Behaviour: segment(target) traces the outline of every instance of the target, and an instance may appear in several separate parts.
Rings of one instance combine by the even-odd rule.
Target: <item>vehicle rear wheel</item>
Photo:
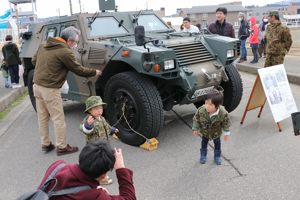
[[[27,83],[28,91],[31,103],[35,111],[36,111],[36,100],[34,96],[33,89],[33,82],[34,70],[30,70],[27,76]]]
[[[112,125],[120,120],[116,127],[121,131],[117,134],[120,140],[127,144],[137,146],[145,142],[146,139],[133,132],[127,124],[123,114],[126,118],[130,126],[136,131],[149,139],[158,136],[159,132],[163,125],[164,119],[162,101],[158,91],[152,82],[146,77],[131,71],[117,74],[110,78],[105,87],[104,95],[104,99],[107,104],[107,108],[105,110],[105,114],[108,120]]]
[[[241,100],[243,93],[243,84],[240,75],[237,70],[232,64],[228,65],[225,68],[226,73],[229,79],[227,82],[222,82],[221,85],[223,87],[224,91],[224,100],[223,104],[228,112],[232,112],[239,104]]]

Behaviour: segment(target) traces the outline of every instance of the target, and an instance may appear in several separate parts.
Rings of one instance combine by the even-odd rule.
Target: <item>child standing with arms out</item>
[[[85,112],[87,115],[82,122],[80,126],[80,130],[86,135],[86,139],[87,143],[88,143],[99,140],[105,141],[109,141],[108,135],[112,133],[118,133],[119,131],[118,129],[111,126],[108,123],[102,115],[103,113],[103,106],[106,105],[99,96],[90,96],[86,101],[86,108]],[[112,179],[111,179],[107,176],[102,180],[100,182],[101,185],[107,185],[112,183]]]
[[[221,142],[220,138],[223,132],[224,134],[224,139],[226,142],[229,138],[230,132],[229,130],[230,124],[228,113],[222,105],[223,101],[223,95],[220,91],[207,96],[206,101],[205,99],[205,104],[198,109],[193,119],[193,125],[192,129],[193,131],[193,135],[198,136],[202,136],[202,139],[200,153],[200,163],[205,165],[207,158],[207,146],[209,140],[213,140],[214,144],[214,160],[217,165],[221,165]]]

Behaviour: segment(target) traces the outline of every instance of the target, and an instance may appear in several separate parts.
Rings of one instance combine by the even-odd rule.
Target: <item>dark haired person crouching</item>
[[[79,156],[79,164],[66,164],[55,176],[58,183],[55,191],[72,187],[81,186],[90,186],[91,189],[84,190],[77,193],[54,197],[52,199],[59,200],[75,199],[78,200],[134,200],[136,199],[132,176],[133,176],[133,172],[125,167],[121,149],[112,149],[107,143],[100,141],[95,141],[97,142],[88,143],[82,150]],[[107,172],[112,170],[115,169],[119,185],[119,195],[110,195],[106,189],[99,186],[99,182],[107,176]],[[40,188],[42,184],[53,170],[59,165],[66,162],[60,160],[53,163],[48,169],[39,187]],[[48,188],[52,187],[50,184]]]

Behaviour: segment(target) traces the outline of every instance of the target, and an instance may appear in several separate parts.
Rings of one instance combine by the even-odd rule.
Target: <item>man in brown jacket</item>
[[[55,147],[50,140],[49,135],[49,128],[48,123],[50,117],[53,122],[56,139],[57,155],[62,155],[77,152],[79,147],[71,146],[66,143],[66,129],[65,120],[60,89],[66,80],[68,71],[71,71],[80,76],[89,77],[97,75],[101,75],[101,71],[84,67],[76,61],[74,54],[71,49],[72,48],[76,47],[79,39],[80,31],[73,27],[68,27],[61,32],[61,37],[53,38],[49,37],[45,45],[40,46],[37,52],[34,56],[32,60],[33,65],[35,65],[35,71],[33,81],[34,82],[33,89],[36,100],[36,105],[38,117],[39,131],[41,139],[42,151],[47,153],[53,150]]]

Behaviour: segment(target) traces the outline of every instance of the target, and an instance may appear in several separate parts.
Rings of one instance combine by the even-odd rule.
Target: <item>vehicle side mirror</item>
[[[145,43],[145,31],[144,26],[136,26],[135,29],[135,42],[137,46],[143,46]]]

